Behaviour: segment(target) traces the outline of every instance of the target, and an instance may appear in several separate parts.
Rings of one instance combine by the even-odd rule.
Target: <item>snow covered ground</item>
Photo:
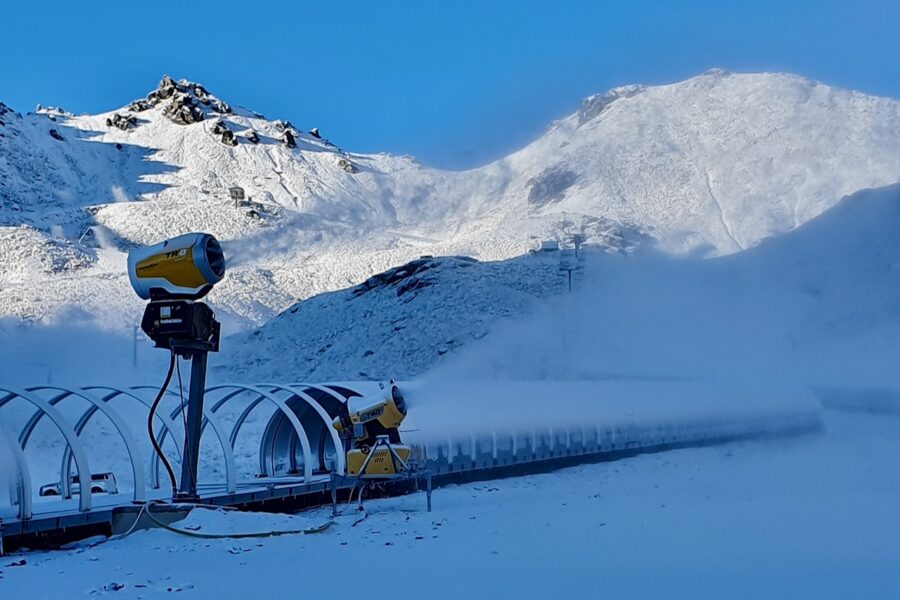
[[[435,491],[433,513],[426,513],[424,494],[367,502],[367,518],[354,527],[359,515],[350,510],[326,533],[255,540],[196,540],[156,529],[93,547],[9,556],[0,561],[0,593],[5,597],[55,599],[86,597],[143,598],[167,597],[206,598],[280,597],[365,592],[401,598],[519,597],[712,598],[894,598],[900,595],[900,511],[900,474],[895,465],[900,449],[900,419],[894,416],[826,411],[826,431],[797,438],[748,441],[724,446],[672,451],[538,475],[447,487]],[[319,509],[293,516],[196,511],[179,525],[207,532],[240,532],[307,527],[327,522],[330,511]],[[356,579],[374,573],[377,580]]]

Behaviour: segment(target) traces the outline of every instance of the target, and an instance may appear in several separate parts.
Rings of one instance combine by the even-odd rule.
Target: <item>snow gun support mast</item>
[[[182,467],[175,500],[198,501],[197,482],[208,352],[218,352],[220,337],[220,325],[209,305],[197,301],[204,296],[225,276],[225,261],[221,246],[212,235],[201,233],[191,233],[166,240],[156,245],[132,250],[128,259],[129,278],[135,291],[141,298],[150,300],[143,315],[141,328],[157,347],[171,351],[170,370],[149,417],[148,431],[154,446],[166,465],[175,488],[174,475],[153,434],[152,423],[156,407],[165,392],[179,356],[192,361]]]

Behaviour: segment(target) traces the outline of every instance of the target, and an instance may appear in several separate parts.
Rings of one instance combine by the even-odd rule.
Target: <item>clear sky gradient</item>
[[[717,66],[736,71],[787,70],[835,85],[900,98],[900,3],[896,0],[711,1],[691,0],[651,1],[421,1],[261,2],[148,0],[131,2],[4,0],[0,5],[0,100],[21,111],[31,111],[38,102],[84,113],[111,110],[147,93],[165,73],[198,81],[225,100],[307,128],[316,126],[343,149],[411,154],[428,164],[450,168],[478,166],[530,142],[554,119],[576,110],[584,96],[626,83],[672,83]]]

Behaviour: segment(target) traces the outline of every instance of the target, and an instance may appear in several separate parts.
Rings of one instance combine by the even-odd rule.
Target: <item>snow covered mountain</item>
[[[570,295],[557,272],[560,257],[542,254],[489,263],[475,263],[454,258],[418,260],[378,276],[354,288],[325,294],[300,302],[255,331],[231,336],[215,360],[217,377],[256,380],[284,378],[312,381],[350,379],[417,379],[428,373],[440,380],[506,378],[510,379],[731,378],[785,378],[826,389],[831,386],[892,387],[900,384],[894,362],[900,350],[900,242],[900,185],[857,193],[796,230],[771,239],[750,250],[709,260],[677,258],[653,252],[622,256],[586,251],[582,277]]]
[[[75,116],[60,109],[43,108],[25,116],[0,106],[0,314],[46,321],[103,315],[106,323],[130,324],[141,312],[124,275],[124,252],[130,245],[147,243],[190,230],[206,230],[225,240],[231,275],[209,297],[231,329],[262,324],[298,299],[360,283],[370,276],[424,255],[467,255],[483,260],[503,260],[523,254],[541,241],[584,232],[590,244],[622,253],[649,241],[671,252],[721,255],[752,247],[767,237],[796,228],[860,189],[887,185],[900,180],[900,102],[838,89],[792,75],[709,72],[684,82],[656,87],[629,86],[588,98],[578,112],[554,123],[544,136],[516,153],[478,169],[454,173],[426,167],[407,157],[358,154],[342,150],[318,134],[227,104],[196,83],[166,79],[145,98],[107,114]],[[230,196],[234,187],[242,188],[244,201]]]
[[[282,372],[309,381],[339,380],[348,378],[371,379],[408,378],[421,374],[446,355],[458,352],[472,342],[483,338],[502,321],[526,314],[564,288],[557,271],[558,259],[554,256],[530,256],[506,261],[481,263],[465,257],[423,258],[372,277],[354,288],[321,294],[298,303],[256,330],[230,337],[221,357],[214,358],[215,372],[228,379],[277,379]]]

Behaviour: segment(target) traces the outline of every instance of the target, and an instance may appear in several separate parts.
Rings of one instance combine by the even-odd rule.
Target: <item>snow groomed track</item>
[[[810,391],[800,387],[728,381],[558,381],[473,382],[421,381],[400,384],[410,410],[402,432],[418,463],[432,473],[437,483],[467,479],[486,479],[687,446],[714,444],[755,437],[804,433],[820,429],[819,403]],[[142,429],[155,389],[147,385],[123,389],[95,385],[76,389],[37,385],[23,389],[0,389],[0,455],[7,456],[0,464],[10,488],[10,504],[0,503],[0,532],[8,547],[75,528],[93,533],[109,531],[117,511],[151,499],[169,499],[171,490],[160,479],[160,460],[150,450]],[[201,471],[200,492],[205,503],[249,507],[282,500],[282,506],[307,506],[326,501],[332,476],[346,474],[341,442],[330,424],[342,406],[352,396],[379,393],[379,384],[371,382],[313,384],[218,384],[207,388],[202,461],[217,465]],[[131,488],[116,495],[94,494],[88,485],[72,492],[72,475],[91,472],[92,459],[105,455],[120,448],[115,475],[119,481],[133,481]],[[158,412],[155,428],[163,446],[176,450],[169,458],[179,460],[184,437],[179,393],[170,389],[167,410]],[[82,433],[96,416],[103,416],[121,441],[89,450]],[[35,471],[44,472],[55,463],[61,494],[51,498],[36,498]],[[63,443],[31,450],[35,430],[46,418],[58,432]],[[5,409],[16,402],[34,407],[25,420]],[[242,479],[240,465],[255,454],[255,471]]]

